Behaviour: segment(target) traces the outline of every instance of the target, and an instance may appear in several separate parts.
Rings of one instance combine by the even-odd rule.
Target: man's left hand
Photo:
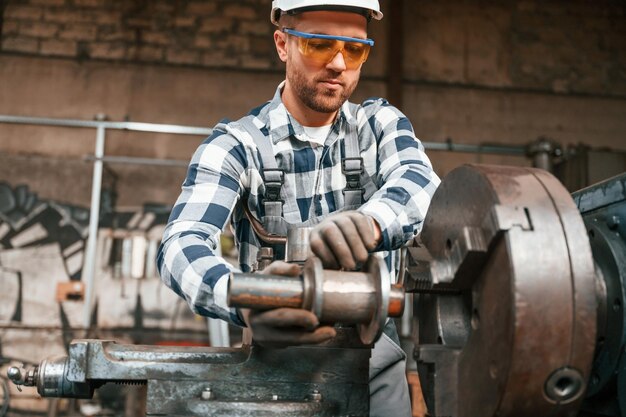
[[[370,251],[376,247],[380,238],[380,228],[373,218],[357,211],[345,211],[328,217],[315,227],[311,233],[310,238],[311,251],[320,259],[325,268],[334,269],[355,270],[367,261]]]

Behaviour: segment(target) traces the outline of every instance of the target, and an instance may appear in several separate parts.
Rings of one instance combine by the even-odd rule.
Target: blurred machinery
[[[437,417],[593,416],[626,416],[625,359],[626,334],[624,312],[626,174],[571,195],[551,174],[537,168],[464,166],[448,174],[435,195],[421,235],[407,248],[402,280],[405,291],[415,294],[413,313],[415,355],[429,415]],[[97,340],[73,341],[68,357],[45,360],[36,368],[8,370],[10,379],[19,385],[36,386],[41,396],[89,398],[95,389],[107,382],[131,382],[148,384],[147,415],[246,416],[367,416],[369,343],[376,340],[387,317],[401,313],[402,288],[390,285],[379,261],[373,256],[362,272],[324,271],[314,259],[307,259],[302,276],[294,280],[246,273],[231,278],[230,298],[233,305],[261,308],[284,306],[309,308],[324,321],[340,323],[338,337],[325,345],[266,350],[254,344],[238,348],[174,348],[123,345]],[[342,281],[360,290],[347,296],[340,292]]]

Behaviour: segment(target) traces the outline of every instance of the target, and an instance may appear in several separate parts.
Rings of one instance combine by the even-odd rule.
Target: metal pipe
[[[562,150],[559,144],[545,137],[540,137],[527,147],[527,156],[533,160],[533,167],[539,168],[551,172],[553,171],[553,162],[555,157],[562,155]]]
[[[242,204],[243,209],[246,216],[249,220],[254,231],[259,239],[268,244],[286,244],[287,240],[286,236],[273,235],[266,231],[261,223],[251,214],[249,209],[246,204]]]
[[[94,295],[95,271],[95,262],[97,242],[97,235],[99,222],[100,200],[102,181],[103,162],[97,159],[94,163],[92,182],[92,191],[90,208],[89,231],[86,249],[86,254],[83,272],[85,287],[85,300],[83,316],[83,327],[89,327],[91,319]],[[106,133],[104,125],[98,125],[97,130],[95,153],[96,158],[102,158],[104,155]]]
[[[285,251],[285,261],[291,263],[299,263],[304,264],[309,257],[313,256],[313,254],[309,242],[310,234],[313,228],[311,227],[298,227],[287,230],[287,239]]]
[[[71,333],[88,331],[89,327],[64,327],[59,325],[46,326],[11,324],[0,325],[0,330],[12,330],[24,332],[38,332]],[[139,333],[146,334],[150,334],[159,333],[165,335],[172,335],[185,338],[198,336],[205,340],[205,333],[198,330],[190,329],[181,329],[171,330],[155,327],[142,327]],[[130,327],[118,327],[114,328],[99,328],[97,333],[107,335],[120,335],[127,334],[131,332],[137,332],[137,329]]]
[[[107,129],[134,131],[157,133],[168,133],[190,135],[210,135],[213,129],[209,128],[179,125],[161,124],[134,122],[123,122],[95,121],[70,119],[31,117],[4,115],[0,115],[0,123],[24,124],[63,127],[90,128],[103,127]]]
[[[534,155],[533,160],[533,166],[547,171],[552,173],[552,157],[549,153],[545,152],[539,152]]]
[[[85,155],[83,159],[86,161],[101,161],[106,163],[117,164],[151,165],[161,166],[182,167],[188,167],[189,162],[187,161],[168,159],[145,158],[122,156],[105,156],[101,158],[98,158],[93,155]]]
[[[230,347],[230,341],[228,324],[225,320],[211,318],[207,318],[207,325],[211,347]]]
[[[527,146],[521,146],[505,145],[487,144],[483,145],[463,144],[454,143],[449,140],[445,142],[421,142],[426,150],[433,150],[455,152],[470,153],[493,154],[503,155],[526,156],[527,152]]]
[[[248,273],[237,273],[231,275],[228,285],[228,305],[240,308],[249,308],[263,310],[275,308],[303,308],[304,290],[304,285],[302,277],[297,277]]]

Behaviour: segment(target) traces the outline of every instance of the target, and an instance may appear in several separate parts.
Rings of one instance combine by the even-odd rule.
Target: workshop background
[[[178,194],[187,162],[204,136],[106,129],[95,270],[94,308],[85,309],[85,288],[82,278],[87,240],[98,129],[91,127],[66,127],[68,120],[134,122],[210,128],[223,118],[236,119],[271,97],[285,73],[273,46],[269,0],[0,0],[0,116],[0,168],[0,364],[38,361],[52,354],[64,354],[69,340],[88,335],[144,343],[179,344],[208,344],[206,322],[190,314],[185,304],[159,282],[154,265],[154,254],[170,209]],[[429,155],[440,176],[467,162],[532,165],[538,151],[549,158],[549,166],[572,191],[624,171],[626,160],[626,4],[621,0],[381,0],[385,19],[370,24],[370,33],[376,42],[352,102],[371,96],[384,96],[408,115],[419,138],[430,145]],[[11,413],[51,413],[68,408],[68,404],[38,400],[31,390],[20,393],[11,388]],[[80,408],[85,415],[114,413],[111,409],[126,407],[126,415],[135,415],[132,406],[115,404],[116,392],[109,403]],[[7,387],[0,387],[0,416],[5,411]],[[65,120],[17,122],[13,116]]]

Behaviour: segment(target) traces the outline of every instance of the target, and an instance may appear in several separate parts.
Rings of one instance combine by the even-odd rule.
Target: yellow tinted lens
[[[337,53],[341,52],[343,56],[347,68],[354,69],[366,61],[370,50],[370,45],[354,42],[346,42],[332,39],[306,38],[297,38],[300,52],[306,57],[320,62],[327,63],[333,60]]]
[[[301,45],[300,49],[304,56],[323,62],[329,62],[336,54],[340,49],[339,41],[326,39],[315,39],[317,38],[309,39],[299,38],[300,44]]]
[[[343,49],[344,53],[344,57],[347,61],[351,61],[359,65],[363,63],[367,58],[371,46],[356,42],[346,42]]]

